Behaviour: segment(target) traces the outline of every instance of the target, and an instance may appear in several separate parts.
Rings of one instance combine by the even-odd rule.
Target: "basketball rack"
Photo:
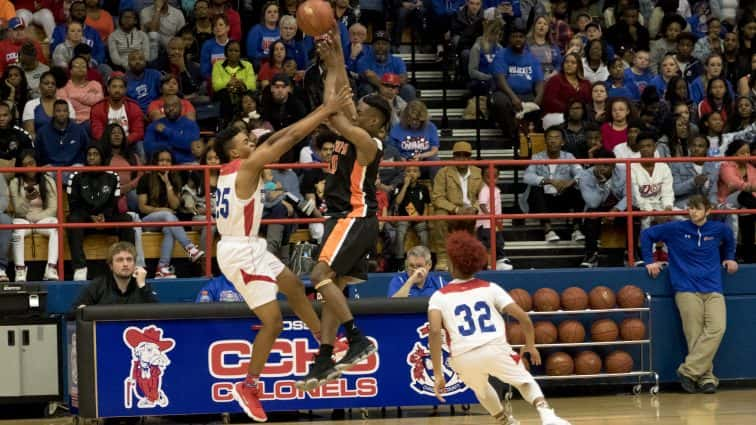
[[[622,340],[602,342],[563,343],[541,344],[535,344],[535,348],[574,348],[616,346],[640,346],[639,355],[639,364],[636,370],[624,373],[573,374],[557,376],[547,375],[533,375],[537,381],[609,380],[615,379],[626,380],[630,378],[637,378],[637,382],[633,387],[632,391],[635,396],[642,394],[644,384],[651,384],[649,391],[650,395],[655,398],[659,391],[659,375],[653,370],[652,330],[651,297],[649,293],[645,293],[645,306],[637,308],[589,309],[572,311],[562,310],[543,312],[529,311],[528,315],[532,317],[557,316],[570,316],[603,315],[622,313],[629,314],[637,313],[639,318],[644,321],[647,331],[647,339],[627,341]],[[511,413],[511,400],[513,396],[513,389],[512,385],[507,385],[507,389],[504,395],[505,401],[505,409]],[[512,349],[520,349],[523,345],[512,345]],[[511,320],[508,315],[507,321]]]

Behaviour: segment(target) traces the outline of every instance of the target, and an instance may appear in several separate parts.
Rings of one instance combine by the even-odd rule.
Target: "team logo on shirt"
[[[429,322],[425,322],[424,324],[416,329],[419,340],[415,342],[412,349],[408,354],[406,360],[408,366],[410,366],[410,388],[418,394],[430,396],[435,396],[434,389],[433,368],[430,351],[426,341],[430,332]],[[455,371],[448,366],[449,354],[449,348],[445,337],[442,337],[443,372],[446,380],[445,395],[449,396],[466,391],[467,388]]]
[[[124,404],[126,408],[132,408],[133,397],[137,398],[137,408],[144,408],[165,407],[170,403],[162,387],[164,373],[166,368],[171,362],[166,354],[175,347],[175,340],[171,338],[163,338],[163,330],[153,325],[144,328],[128,327],[123,334],[124,343],[130,348],[132,356],[129,374],[124,381]]]

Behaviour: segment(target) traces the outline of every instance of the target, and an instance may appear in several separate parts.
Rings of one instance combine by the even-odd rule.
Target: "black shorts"
[[[320,249],[319,260],[328,264],[336,273],[337,277],[351,277],[361,280],[367,280],[368,263],[368,254],[376,247],[379,231],[378,220],[376,216],[360,218],[353,218],[349,217],[339,218],[330,218],[326,220],[325,225],[323,241]]]

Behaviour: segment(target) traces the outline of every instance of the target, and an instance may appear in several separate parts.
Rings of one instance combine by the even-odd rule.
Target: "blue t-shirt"
[[[490,53],[485,53],[481,48],[480,53],[478,71],[486,74],[493,75],[494,70],[493,65],[496,58],[498,56],[504,51],[504,48],[497,44]]]
[[[368,70],[375,72],[379,79],[381,77],[385,74],[390,73],[401,75],[406,74],[406,66],[403,60],[396,56],[389,54],[386,62],[382,63],[378,63],[373,49],[372,49],[357,61],[356,68],[356,72],[361,75]]]
[[[493,63],[493,75],[503,74],[507,82],[514,93],[518,95],[534,95],[536,83],[543,81],[543,74],[541,66],[539,62],[533,55],[526,51],[519,54],[514,53],[511,49],[507,48],[501,54],[497,54]]]
[[[636,87],[639,94],[642,94],[646,86],[651,85],[652,81],[654,77],[648,69],[644,74],[640,75],[635,74],[630,68],[626,68],[624,72],[625,84],[634,84]],[[661,96],[661,93],[658,94]]]
[[[413,130],[400,125],[396,125],[392,127],[389,135],[390,143],[397,148],[403,158],[408,159],[414,156],[415,154],[429,151],[434,147],[438,148],[440,144],[437,127],[429,120],[425,126],[417,130]]]
[[[440,289],[447,284],[439,273],[429,272],[426,278],[423,288],[419,288],[415,285],[412,285],[409,292],[408,297],[430,297],[436,290]],[[406,283],[409,278],[408,272],[402,272],[392,278],[390,282],[387,297],[391,297]]]
[[[208,281],[201,289],[195,301],[197,303],[224,302],[241,302],[244,300],[233,285],[223,274]]]
[[[607,93],[609,98],[616,97],[624,97],[636,102],[640,100],[640,94],[636,85],[628,82],[626,79],[623,86],[618,87],[614,87],[610,80],[606,82]]]
[[[250,31],[247,36],[246,42],[247,50],[247,57],[255,61],[259,61],[267,58],[269,54],[269,49],[272,44],[280,38],[280,32],[278,27],[272,30],[261,24],[256,24]]]
[[[155,69],[145,68],[140,79],[131,73],[127,73],[127,96],[136,101],[142,110],[145,114],[150,103],[160,97],[161,83],[161,73]]]
[[[220,45],[214,37],[205,41],[201,47],[200,58],[200,73],[203,78],[207,79],[211,78],[213,64],[219,60],[225,60],[225,45]]]

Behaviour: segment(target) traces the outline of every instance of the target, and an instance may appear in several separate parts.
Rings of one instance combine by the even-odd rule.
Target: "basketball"
[[[507,339],[510,345],[523,345],[525,342],[525,338],[520,323],[516,322],[511,322],[506,325],[506,331]]]
[[[600,320],[594,321],[591,327],[591,340],[594,342],[603,342],[616,341],[619,334],[619,330],[617,325],[612,319],[602,319]]]
[[[307,0],[297,8],[296,17],[296,21],[299,28],[306,34],[314,37],[319,36],[327,32],[334,27],[335,20],[333,10],[331,6],[327,1],[319,0]]]
[[[520,308],[526,312],[532,310],[532,305],[533,303],[532,298],[529,293],[525,290],[520,288],[515,288],[509,291],[510,296]]]
[[[583,375],[596,374],[600,373],[602,365],[602,360],[594,351],[582,351],[576,355],[574,359],[575,373],[579,375]]]
[[[538,344],[552,344],[557,342],[558,335],[558,331],[556,326],[552,322],[548,321],[538,321],[534,323],[535,337],[535,342]]]
[[[587,294],[582,288],[576,287],[569,287],[562,292],[561,297],[561,305],[564,310],[572,311],[577,310],[583,310],[587,308],[589,300]]]
[[[574,363],[572,357],[568,354],[564,352],[557,352],[548,356],[546,363],[546,374],[552,376],[561,376],[574,374]]]
[[[632,371],[633,367],[633,358],[626,352],[621,350],[617,350],[606,355],[604,362],[607,373],[627,373]]]
[[[609,288],[605,286],[597,286],[592,289],[589,294],[589,301],[591,309],[610,309],[614,307],[616,303],[616,298],[614,292]]]
[[[533,297],[533,301],[536,311],[555,311],[559,310],[560,306],[560,297],[558,293],[553,289],[549,288],[539,288],[535,293]]]
[[[560,323],[558,329],[558,333],[559,341],[563,343],[582,343],[585,339],[585,328],[578,320],[567,320]]]
[[[620,327],[620,334],[622,339],[628,341],[632,341],[641,340],[645,338],[646,332],[646,327],[644,323],[641,319],[637,318],[626,318],[621,322]]]
[[[626,285],[619,290],[617,294],[617,301],[618,305],[622,308],[639,308],[644,306],[645,300],[645,295],[642,289],[636,286],[632,285]]]

